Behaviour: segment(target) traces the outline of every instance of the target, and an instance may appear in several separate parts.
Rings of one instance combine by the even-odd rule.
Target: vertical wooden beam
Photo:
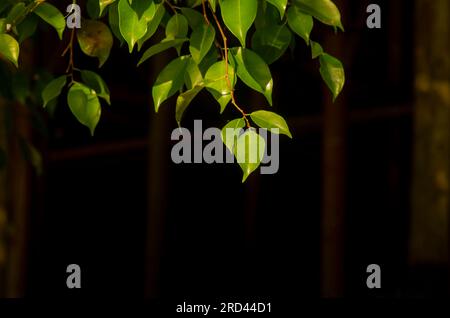
[[[321,235],[321,295],[326,298],[343,296],[344,288],[344,269],[343,264],[344,260],[343,253],[345,193],[346,127],[345,123],[346,113],[344,93],[333,104],[330,92],[324,85],[323,141],[322,150],[322,174],[323,181],[322,198]],[[340,34],[332,34],[325,39],[324,48],[344,61],[343,53]],[[335,1],[344,14],[346,1]]]
[[[415,84],[416,98],[414,108],[414,157],[412,199],[411,234],[409,260],[412,265],[443,265],[448,264],[449,180],[449,136],[450,124],[449,120],[450,98],[450,49],[449,45],[450,23],[450,2],[446,0],[417,0],[415,11],[416,38],[415,43]]]
[[[146,248],[146,270],[145,296],[152,299],[157,298],[160,294],[160,281],[159,281],[161,266],[162,248],[164,236],[165,218],[167,197],[168,175],[168,161],[167,154],[169,150],[168,138],[170,138],[168,113],[163,111],[156,114],[152,108],[151,112],[149,138],[149,170],[148,183],[149,189],[148,206]],[[161,69],[161,65],[164,65],[169,61],[165,55],[161,55],[153,59],[152,68],[152,73]],[[155,74],[151,74],[150,78],[156,78]]]

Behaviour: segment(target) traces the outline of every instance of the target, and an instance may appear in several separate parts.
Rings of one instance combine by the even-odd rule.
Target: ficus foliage
[[[319,22],[343,31],[339,9],[331,0],[87,0],[80,29],[67,29],[66,18],[71,13],[61,12],[48,0],[1,0],[0,5],[0,58],[9,65],[3,66],[13,78],[20,73],[20,53],[22,43],[36,32],[38,23],[49,24],[61,40],[68,38],[68,45],[63,53],[68,59],[67,71],[63,74],[54,74],[44,87],[39,87],[39,96],[35,101],[45,107],[54,104],[60,95],[67,90],[66,101],[75,118],[93,134],[101,116],[102,103],[111,104],[107,83],[94,71],[75,68],[74,51],[80,50],[85,54],[98,60],[99,68],[106,63],[115,41],[130,52],[139,51],[141,58],[136,62],[137,67],[158,54],[171,50],[177,53],[176,57],[163,66],[151,90],[155,112],[161,108],[171,96],[176,95],[176,121],[180,124],[185,110],[200,91],[207,90],[218,103],[218,111],[223,112],[226,107],[234,107],[239,117],[233,119],[224,127],[223,141],[233,154],[236,145],[244,142],[248,151],[264,151],[264,141],[252,127],[260,127],[268,129],[278,128],[278,132],[292,138],[286,121],[273,111],[261,110],[247,114],[237,101],[234,93],[236,82],[241,81],[249,88],[262,94],[267,101],[268,110],[272,105],[273,82],[270,65],[282,57],[298,35],[310,47],[312,59],[319,59],[320,73],[334,100],[342,90],[345,80],[344,70],[340,61],[326,52],[319,43],[310,38],[315,23]],[[4,97],[26,102],[27,95],[20,94],[12,81],[11,87],[0,91]],[[260,163],[240,163],[245,179]],[[158,29],[162,29],[165,38],[157,44],[150,40]],[[241,135],[226,136],[225,128],[246,129]]]

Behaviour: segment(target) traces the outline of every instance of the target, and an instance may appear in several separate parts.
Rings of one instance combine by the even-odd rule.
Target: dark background
[[[102,117],[94,138],[90,137],[88,130],[77,123],[62,99],[53,118],[48,118],[50,138],[42,143],[46,169],[42,177],[34,177],[29,218],[25,295],[33,297],[62,296],[120,296],[129,297],[222,296],[321,297],[325,279],[322,274],[323,218],[330,205],[337,204],[344,223],[337,234],[342,240],[342,250],[337,252],[335,268],[342,266],[341,277],[336,278],[341,296],[364,297],[440,296],[448,291],[448,269],[434,268],[418,272],[408,264],[413,131],[412,110],[413,105],[414,31],[413,1],[405,0],[387,1],[377,0],[382,9],[382,30],[370,30],[365,26],[367,1],[347,1],[342,10],[345,33],[334,34],[332,29],[316,23],[312,38],[319,40],[327,51],[344,61],[347,79],[344,92],[335,105],[320,78],[317,60],[311,60],[309,50],[299,38],[296,48],[273,65],[274,87],[274,110],[286,117],[294,136],[293,141],[281,136],[279,173],[272,175],[253,175],[242,185],[239,165],[174,165],[170,159],[170,133],[175,126],[173,98],[155,115],[151,101],[151,86],[166,57],[162,57],[137,69],[134,65],[140,55],[129,56],[126,49],[114,50],[110,59],[99,72],[110,86],[113,104],[102,108]],[[213,98],[204,92],[190,108],[183,122],[184,127],[192,128],[194,119],[202,119],[204,127],[220,127],[237,115],[230,106],[222,117]],[[52,34],[44,34],[36,46],[36,64],[58,71],[64,69],[65,60],[59,57],[63,47]],[[330,153],[324,154],[330,136],[326,125],[343,126],[344,137],[336,155],[339,169],[328,167]],[[66,267],[74,262],[82,268],[82,290],[68,290],[66,286]],[[382,290],[369,290],[366,286],[366,267],[374,262],[382,268]],[[248,108],[261,108],[265,101],[240,85],[237,95]],[[329,204],[327,180],[330,175],[341,176],[333,189],[336,201]],[[86,69],[95,68],[96,62],[77,53],[76,63]]]

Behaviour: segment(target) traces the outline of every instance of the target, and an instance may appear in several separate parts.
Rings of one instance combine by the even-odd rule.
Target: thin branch
[[[213,10],[210,10],[212,14],[221,35],[223,41],[224,49],[225,71],[225,77],[227,85],[230,91],[231,99],[231,101],[233,105],[242,115],[246,123],[247,128],[250,128],[251,126],[246,114],[241,107],[238,106],[235,96],[233,86],[232,86],[229,74],[229,61],[228,42],[227,38],[221,25],[219,20]]]

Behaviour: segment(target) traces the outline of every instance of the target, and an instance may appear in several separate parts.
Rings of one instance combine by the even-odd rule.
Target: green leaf
[[[345,74],[344,69],[342,64],[339,60],[332,56],[325,53],[320,56],[320,73],[323,79],[332,93],[333,95],[333,102],[338,96],[344,87],[345,81]]]
[[[181,8],[181,10],[182,14],[186,17],[189,25],[193,30],[197,28],[202,24],[204,24],[205,21],[203,15],[196,10],[189,8]]]
[[[125,40],[122,35],[120,31],[119,22],[119,17],[118,4],[119,3],[115,2],[113,4],[109,6],[108,11],[108,21],[112,32],[116,38],[120,41],[120,45],[122,45]]]
[[[249,87],[263,94],[272,106],[272,101],[273,79],[269,68],[265,61],[257,54],[250,50],[241,47],[232,50],[234,57],[236,58],[237,66],[236,72],[240,79]]]
[[[203,88],[203,86],[196,86],[191,89],[184,92],[178,96],[176,104],[176,120],[178,124],[179,125],[180,125],[184,112],[192,101]]]
[[[227,27],[239,40],[242,46],[245,47],[246,45],[246,36],[248,31],[256,18],[258,5],[257,0],[222,0],[221,5],[222,17],[224,22]]]
[[[106,62],[109,56],[111,49],[113,45],[113,37],[111,32],[107,25],[99,21],[87,20],[83,20],[83,27],[77,32],[77,36],[78,42],[82,51],[89,56],[98,58],[100,67]]]
[[[252,121],[260,127],[268,130],[273,133],[277,133],[286,135],[290,138],[292,138],[292,134],[290,132],[287,124],[285,120],[279,115],[275,113],[267,111],[262,110],[256,111],[250,114]],[[274,130],[273,132],[272,129],[278,129],[278,132]]]
[[[314,59],[318,57],[324,53],[323,49],[320,44],[311,40],[310,39],[311,46],[311,50],[312,58]]]
[[[214,41],[215,37],[215,31],[214,27],[210,24],[210,25],[205,24],[201,24],[199,27],[193,30],[190,40],[190,45],[189,49],[193,59],[198,65],[209,51]]]
[[[16,25],[18,21],[24,17],[26,13],[26,6],[24,2],[20,2],[16,4],[15,4],[6,17],[6,24]]]
[[[92,71],[88,70],[82,70],[81,73],[81,77],[84,83],[85,84],[96,92],[97,96],[105,100],[109,105],[111,104],[110,99],[110,93],[107,85],[101,77],[96,73]]]
[[[280,13],[281,20],[284,16],[284,15],[287,5],[288,0],[265,0],[270,3],[276,7]]]
[[[166,12],[163,4],[159,4],[156,9],[156,11],[151,21],[149,22],[148,22],[146,34],[140,39],[138,41],[138,50],[140,51],[142,47],[143,44],[154,35],[164,16]]]
[[[188,90],[192,89],[196,86],[203,86],[203,76],[198,65],[190,58],[188,64],[186,68],[185,77],[185,84]]]
[[[245,133],[238,137],[236,145],[234,152],[236,158],[243,172],[243,177],[242,182],[245,182],[249,175],[258,168],[264,156],[265,150],[265,140],[257,133],[255,129],[249,128]]]
[[[123,37],[127,43],[129,48],[129,52],[131,53],[137,41],[145,35],[147,31],[147,21],[144,19],[139,19],[138,15],[132,8],[127,0],[119,0],[118,8],[119,16],[119,25],[120,31]]]
[[[62,36],[66,25],[66,21],[63,15],[57,8],[52,5],[48,3],[44,2],[39,5],[33,12],[38,15],[42,19],[53,27],[54,27],[57,32],[60,39],[62,40]]]
[[[219,103],[221,108],[221,114],[227,105],[231,100],[231,91],[234,87],[236,81],[236,77],[234,69],[231,65],[228,65],[229,84],[226,79],[226,64],[223,60],[213,64],[208,70],[205,76],[205,85],[208,90]],[[231,89],[228,85],[231,84]]]
[[[166,40],[156,44],[152,46],[144,52],[143,56],[142,56],[137,65],[138,66],[153,56],[166,50],[170,48],[176,47],[177,46],[189,40],[185,38],[183,39],[178,39]]]
[[[42,92],[43,107],[46,107],[49,102],[50,102],[56,98],[60,95],[62,90],[66,84],[67,82],[67,76],[63,75],[49,82]]]
[[[38,19],[35,15],[28,15],[17,27],[17,31],[19,35],[18,39],[19,43],[21,43],[35,33],[37,27]]]
[[[332,26],[337,27],[344,31],[341,21],[341,16],[339,10],[335,4],[330,0],[293,0],[293,4],[305,13],[311,15],[323,23]]]
[[[230,151],[230,152],[234,154],[234,147],[237,141],[237,139],[240,135],[242,131],[242,130],[245,126],[245,121],[242,117],[237,119],[231,120],[229,123],[222,128],[221,135],[222,140],[225,145]]]
[[[160,105],[165,101],[174,94],[181,89],[184,83],[184,75],[187,64],[189,60],[189,56],[182,56],[175,59],[168,64],[161,72],[158,76],[154,85],[152,89],[152,94],[155,107],[155,111],[158,112]]]
[[[181,14],[174,14],[169,20],[166,27],[166,38],[169,39],[184,38],[187,36],[188,30],[188,22],[185,16]]]
[[[266,61],[267,64],[271,64],[280,58],[285,52],[289,46],[291,42],[292,35],[287,26],[283,25],[280,26],[276,25],[272,25],[261,29],[257,29],[252,39],[252,47],[255,52]]]
[[[310,34],[313,28],[313,20],[312,16],[304,13],[296,6],[292,6],[288,9],[287,14],[288,24],[293,31],[305,40],[306,44],[309,45],[310,38]]]
[[[99,100],[95,91],[84,85],[80,83],[75,83],[69,90],[67,97],[69,107],[74,115],[80,123],[89,128],[92,136],[94,135],[95,129],[99,121],[101,114],[101,108]]]
[[[101,16],[106,7],[115,2],[115,0],[99,0],[99,16]]]
[[[17,41],[11,36],[7,34],[0,34],[0,57],[4,57],[5,58],[11,62],[17,67],[18,67],[19,48],[19,45]]]

